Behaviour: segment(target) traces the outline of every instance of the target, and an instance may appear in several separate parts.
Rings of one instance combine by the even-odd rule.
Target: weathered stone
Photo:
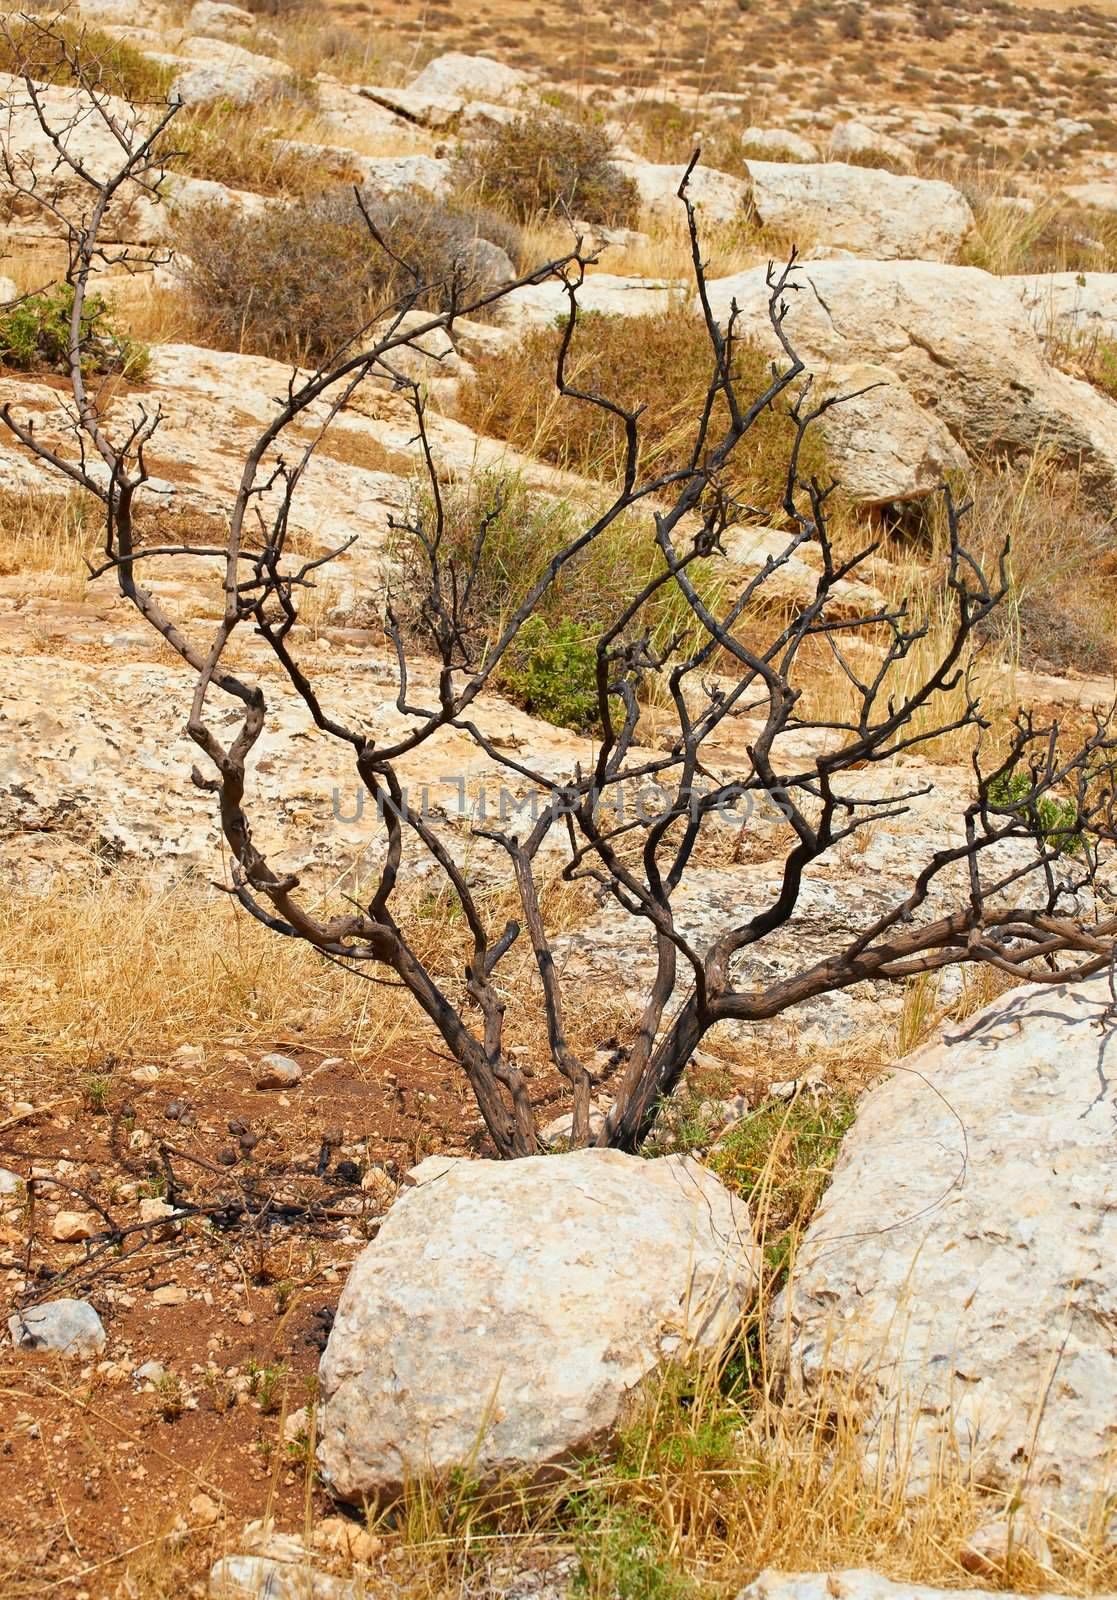
[[[910,1581],[895,1581],[868,1570],[847,1570],[816,1573],[791,1573],[767,1569],[737,1595],[737,1600],[988,1600],[988,1590],[943,1589]],[[1057,1595],[1049,1594],[1032,1595],[1030,1600],[1061,1600]],[[999,1600],[1022,1600],[1021,1596],[1004,1591]],[[1094,1600],[1114,1600],[1113,1596],[1097,1595]]]
[[[781,600],[801,605],[808,603],[815,598],[821,567],[811,564],[812,546],[804,544],[789,554],[793,538],[791,533],[765,526],[738,526],[728,529],[721,541],[728,561],[744,575],[751,578],[770,562],[774,564],[771,576],[765,580],[765,592],[770,600]],[[883,603],[884,596],[865,582],[855,579],[841,579],[833,586],[832,597],[835,610],[844,609],[855,612],[872,612]]]
[[[364,1584],[332,1576],[315,1568],[307,1557],[297,1561],[283,1562],[264,1556],[240,1554],[223,1557],[210,1570],[208,1592],[212,1600],[366,1600],[368,1592]]]
[[[362,85],[359,90],[361,95],[410,123],[435,130],[448,128],[457,123],[464,109],[465,102],[459,97],[380,85]]]
[[[52,1222],[51,1235],[55,1241],[65,1243],[83,1242],[93,1237],[103,1225],[103,1220],[96,1213],[62,1210],[57,1213]]]
[[[498,102],[521,95],[531,82],[529,74],[484,56],[455,52],[448,52],[430,61],[411,82],[409,88],[417,93],[478,99]]]
[[[743,218],[746,213],[750,185],[746,180],[712,169],[699,166],[692,174],[688,192],[698,212],[707,220],[714,223],[726,223]],[[685,211],[677,193],[686,169],[684,165],[650,163],[642,160],[625,160],[618,163],[621,169],[636,182],[643,207],[651,213],[685,222]]]
[[[786,1339],[791,1388],[817,1392],[833,1381],[854,1395],[869,1460],[890,1474],[902,1469],[915,1493],[943,1466],[1084,1522],[1097,1496],[1112,1490],[1113,1438],[1117,1431],[1117,1193],[1110,1159],[1117,1099],[1110,983],[1102,978],[1077,987],[1032,986],[1011,992],[907,1061],[862,1101],[855,1126],[845,1141],[830,1188],[803,1241],[791,1285],[772,1313],[773,1338]]]
[[[901,141],[860,121],[851,119],[837,123],[831,132],[829,150],[832,158],[842,160],[852,155],[865,156],[876,154],[884,158],[910,166],[913,158],[911,149]]]
[[[1073,344],[1089,345],[1094,339],[1117,340],[1117,273],[1058,272],[1010,277],[1003,281],[1015,288],[1034,326],[1042,339],[1062,350]]]
[[[919,258],[948,261],[956,258],[963,239],[973,227],[973,215],[963,195],[950,184],[842,163],[783,163],[748,160],[747,165],[751,180],[750,201],[761,224],[788,236],[802,247],[822,246],[876,259]]]
[[[293,81],[293,70],[281,61],[261,55],[224,40],[207,38],[186,40],[182,54],[191,62],[178,73],[171,86],[170,97],[179,99],[185,105],[204,104],[219,100],[238,105],[246,105],[281,90]]]
[[[1062,191],[1064,198],[1084,208],[1109,212],[1117,212],[1117,183],[1112,180],[1097,179],[1081,184],[1066,186]]]
[[[645,1161],[604,1149],[508,1162],[458,1160],[433,1181],[405,1191],[354,1268],[342,1295],[320,1371],[320,1466],[333,1493],[353,1502],[397,1493],[405,1480],[430,1469],[441,1473],[466,1461],[482,1479],[512,1472],[536,1475],[608,1440],[632,1391],[661,1362],[693,1346],[710,1348],[730,1333],[755,1293],[756,1249],[745,1208],[709,1173],[688,1158]]]
[[[279,1053],[270,1053],[261,1057],[257,1065],[255,1077],[255,1087],[259,1090],[292,1088],[302,1081],[302,1068],[296,1060]]]
[[[260,25],[259,17],[237,5],[222,3],[217,0],[196,0],[188,15],[186,26],[191,34],[221,38],[233,35],[244,35],[258,30]]]
[[[845,494],[857,504],[875,506],[925,497],[942,486],[949,472],[966,466],[966,455],[934,412],[922,407],[888,369],[865,365],[846,368],[831,368],[827,375],[827,387],[846,398],[826,412],[820,422],[830,468]]]
[[[51,1301],[15,1314],[8,1319],[9,1332],[14,1344],[20,1349],[30,1351],[55,1351],[75,1356],[99,1353],[107,1343],[105,1329],[98,1314],[88,1302],[70,1298]]]
[[[819,152],[813,141],[789,129],[780,127],[768,128],[751,126],[745,129],[741,137],[744,144],[770,154],[771,159],[801,162],[813,162],[818,160]]]
[[[921,407],[937,416],[948,432],[971,452],[1032,452],[1041,438],[1054,452],[1080,465],[1086,486],[1109,497],[1117,487],[1117,405],[1086,383],[1060,372],[1050,363],[1014,285],[976,268],[922,262],[832,260],[807,262],[794,276],[785,327],[801,356],[815,369],[866,362],[890,369]],[[708,285],[714,312],[724,320],[734,300],[740,308],[738,331],[779,355],[768,319],[768,294],[764,268],[754,268]]]

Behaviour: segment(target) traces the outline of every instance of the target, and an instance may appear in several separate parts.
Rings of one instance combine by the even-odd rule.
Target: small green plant
[[[74,305],[74,287],[63,283],[37,294],[28,295],[0,314],[0,364],[19,371],[69,373],[70,328]],[[82,371],[87,374],[117,374],[134,382],[143,379],[150,360],[147,348],[112,328],[112,306],[100,295],[90,294],[84,302],[81,319]]]
[[[501,673],[501,685],[527,712],[556,725],[587,731],[599,721],[596,682],[596,651],[593,633],[568,618],[552,623],[539,614],[528,619],[518,635],[514,651]]]
[[[288,1310],[297,1287],[295,1281],[289,1278],[284,1278],[275,1284],[275,1307],[277,1315],[282,1316]]]
[[[1072,854],[1081,848],[1082,838],[1077,828],[1078,808],[1073,798],[1060,799],[1046,793],[1033,800],[1034,782],[1030,774],[1023,771],[1004,772],[992,780],[988,787],[988,801],[995,807],[1009,810],[1020,809],[1022,819],[1029,821],[1043,843],[1054,847],[1058,854]]]
[[[106,1074],[94,1074],[87,1079],[85,1087],[85,1101],[90,1111],[95,1115],[102,1115],[106,1112],[112,1087],[112,1077]]]
[[[249,1379],[249,1391],[256,1400],[262,1414],[269,1415],[278,1411],[281,1403],[287,1370],[285,1363],[263,1364],[250,1360],[246,1368]]]
[[[666,1553],[666,1532],[645,1508],[615,1502],[599,1490],[592,1487],[571,1498],[572,1537],[581,1564],[574,1591],[588,1600],[682,1600],[691,1587]]]
[[[639,217],[640,197],[636,183],[615,164],[611,140],[600,125],[584,118],[568,117],[556,108],[522,114],[482,139],[460,149],[454,165],[457,183],[484,203],[495,205],[525,223],[540,215],[562,214],[599,224],[632,225]]]
[[[182,1379],[176,1374],[166,1371],[160,1378],[156,1386],[155,1396],[158,1412],[163,1421],[170,1423],[179,1420],[186,1408],[186,1394]]]

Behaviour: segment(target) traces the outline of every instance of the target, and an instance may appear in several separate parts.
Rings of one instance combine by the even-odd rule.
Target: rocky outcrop
[[[910,166],[912,159],[912,150],[898,139],[859,120],[850,119],[837,122],[831,133],[829,147],[831,157],[836,160],[843,160],[851,156],[871,157],[875,155],[906,167]]]
[[[222,39],[208,37],[187,40],[180,49],[190,64],[183,67],[172,83],[170,96],[181,100],[184,105],[205,104],[220,100],[239,106],[244,106],[282,90],[294,81],[292,69],[283,62],[256,53]]]
[[[918,404],[970,452],[1032,452],[1040,442],[1081,468],[1086,485],[1108,497],[1117,489],[1117,405],[1088,385],[1057,370],[1048,360],[1015,285],[978,269],[917,261],[812,261],[803,265],[786,297],[790,307],[786,326],[796,347],[812,369],[866,362],[890,370]],[[710,298],[716,314],[724,319],[735,301],[740,309],[739,331],[779,354],[768,320],[765,268],[755,268],[709,284]]]
[[[826,412],[820,422],[828,458],[846,496],[859,505],[877,506],[926,497],[941,486],[950,472],[966,466],[966,454],[934,413],[919,404],[889,369],[867,365],[833,368],[827,373],[827,386],[844,399]]]
[[[612,1151],[594,1150],[510,1162],[454,1161],[397,1200],[375,1240],[356,1263],[343,1292],[320,1370],[320,1468],[332,1493],[350,1502],[396,1495],[405,1481],[425,1472],[444,1473],[467,1462],[476,1477],[542,1473],[607,1442],[634,1390],[661,1364],[692,1348],[714,1348],[733,1330],[754,1295],[757,1253],[746,1210],[711,1174],[687,1157],[647,1161]]]
[[[487,57],[457,52],[448,52],[431,60],[411,82],[409,87],[412,91],[426,95],[439,95],[498,102],[519,97],[530,85],[532,80],[529,74]]]
[[[748,160],[751,206],[762,225],[791,239],[803,249],[839,250],[870,258],[914,258],[953,261],[974,220],[967,200],[949,183],[894,174],[887,171],[842,163],[781,163]]]
[[[749,185],[745,179],[700,166],[692,173],[688,193],[698,212],[706,221],[718,224],[742,220],[747,213]],[[683,206],[678,197],[678,190],[686,169],[684,165],[660,164],[633,159],[620,161],[618,165],[637,185],[642,206],[651,213],[678,220],[681,224],[685,217]]]
[[[1117,1434],[1117,1194],[1111,1158],[1117,1109],[1117,1040],[1107,979],[1075,987],[1032,986],[1011,992],[910,1059],[864,1099],[841,1153],[830,1188],[804,1239],[790,1287],[772,1313],[772,1338],[785,1344],[791,1389],[818,1393],[831,1384],[855,1406],[869,1460],[919,1492],[939,1471],[957,1471],[1036,1506],[1053,1505],[1078,1524],[1114,1485],[1113,1441]]]
[[[770,154],[772,160],[785,160],[807,162],[818,161],[818,149],[814,142],[793,130],[781,127],[770,128],[750,126],[744,130],[741,138],[744,145]]]

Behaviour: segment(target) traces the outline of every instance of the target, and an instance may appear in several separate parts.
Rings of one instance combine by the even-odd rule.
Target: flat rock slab
[[[943,1589],[910,1581],[894,1581],[868,1570],[848,1570],[825,1573],[788,1573],[768,1568],[738,1594],[737,1600],[988,1600],[988,1590]],[[1063,1600],[1052,1594],[1033,1595],[1032,1600]],[[999,1600],[1018,1600],[1005,1590]],[[1114,1600],[1113,1596],[1098,1595],[1094,1600]]]
[[[372,1245],[359,1257],[343,1292],[320,1372],[320,1468],[332,1493],[350,1502],[395,1497],[408,1479],[469,1465],[471,1475],[487,1481],[512,1474],[534,1476],[608,1442],[630,1394],[657,1366],[692,1349],[715,1347],[734,1330],[754,1296],[758,1255],[746,1208],[697,1162],[677,1156],[651,1162],[605,1149],[511,1162],[454,1160],[402,1194]]]
[[[11,1316],[8,1320],[9,1331],[16,1348],[28,1351],[56,1351],[68,1355],[83,1355],[99,1353],[106,1343],[105,1329],[97,1312],[86,1302],[68,1297],[51,1302],[47,1302]]]
[[[1113,1484],[1117,1412],[1117,1183],[1112,1162],[1117,1126],[1117,1031],[1107,979],[1081,985],[1017,989],[912,1057],[866,1097],[841,1152],[830,1188],[805,1237],[790,1288],[773,1309],[773,1337],[788,1345],[791,1391],[817,1393],[836,1382],[857,1408],[870,1464],[906,1477],[910,1492],[921,1492],[941,1470],[956,1470],[1081,1523]]]

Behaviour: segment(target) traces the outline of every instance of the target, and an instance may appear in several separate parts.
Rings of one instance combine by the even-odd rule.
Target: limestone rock
[[[745,215],[750,185],[746,180],[712,169],[699,166],[692,175],[688,193],[700,215],[711,223],[725,223],[740,219]],[[684,165],[650,163],[642,160],[623,160],[618,163],[621,169],[636,182],[643,207],[652,213],[676,219],[682,224],[685,219],[684,207],[678,196],[678,190],[686,169]]]
[[[382,198],[423,190],[435,198],[444,198],[450,191],[450,163],[443,159],[420,154],[364,158],[361,162],[361,170],[366,174],[365,183]]]
[[[281,1089],[297,1086],[302,1081],[302,1068],[296,1060],[279,1053],[270,1053],[261,1057],[257,1065],[255,1080],[255,1086],[258,1090]]]
[[[826,385],[847,398],[826,412],[820,423],[830,468],[845,494],[857,504],[871,506],[922,498],[939,489],[950,471],[965,467],[966,455],[934,412],[920,406],[889,369],[866,365],[829,370]]]
[[[770,153],[773,160],[812,162],[817,161],[819,153],[814,142],[787,128],[766,128],[749,126],[741,136],[743,144]]]
[[[823,246],[866,257],[953,260],[974,221],[968,202],[951,184],[841,163],[780,163],[748,160],[747,165],[751,180],[751,203],[760,222],[805,246]]]
[[[221,38],[231,35],[253,33],[259,30],[259,17],[237,5],[222,3],[217,0],[196,0],[188,15],[186,25],[191,34]]]
[[[375,85],[362,86],[359,91],[362,96],[409,122],[431,130],[447,129],[456,124],[464,111],[465,103],[460,97],[405,88]]]
[[[224,1557],[215,1563],[210,1572],[208,1592],[212,1600],[364,1600],[368,1592],[365,1585],[316,1570],[308,1559],[286,1562],[259,1555],[235,1554]]]
[[[223,40],[206,38],[188,40],[182,50],[190,63],[179,72],[171,86],[170,96],[181,100],[184,105],[205,104],[220,100],[240,106],[247,105],[281,89],[293,80],[292,69],[284,63]]]
[[[787,294],[790,310],[785,326],[799,352],[813,369],[866,362],[890,369],[922,408],[936,415],[950,434],[972,451],[1031,452],[1039,439],[1081,467],[1086,486],[1109,497],[1117,487],[1117,405],[1085,383],[1052,367],[1014,285],[976,268],[921,261],[830,260],[806,262]],[[768,320],[768,296],[764,267],[712,281],[708,289],[715,314],[724,320],[734,299],[740,307],[739,333],[778,353]]]
[[[685,299],[685,289],[676,282],[600,273],[594,273],[587,277],[578,294],[578,305],[583,312],[594,312],[606,315],[644,315],[666,310]],[[569,300],[562,285],[552,279],[538,284],[527,285],[511,293],[497,308],[502,325],[518,333],[532,327],[549,326],[569,312]]]
[[[779,599],[804,606],[814,599],[821,568],[811,564],[809,558],[811,547],[803,545],[789,555],[791,533],[764,526],[734,526],[723,535],[722,544],[728,561],[744,575],[750,578],[771,561],[777,564],[765,584],[765,592],[770,600]],[[847,609],[852,612],[871,612],[885,602],[881,593],[858,579],[844,579],[835,584],[832,594],[833,610]]]
[[[912,150],[901,141],[886,133],[855,119],[838,122],[830,133],[830,157],[840,160],[852,155],[867,156],[876,153],[890,160],[910,165],[912,160]]]
[[[1117,182],[1103,179],[1096,179],[1082,184],[1066,186],[1062,191],[1064,198],[1084,208],[1110,212],[1117,212]]]
[[[57,1213],[53,1220],[51,1234],[55,1241],[65,1243],[83,1242],[93,1237],[103,1224],[102,1219],[94,1213],[63,1210]]]
[[[1081,986],[1018,988],[917,1054],[863,1100],[823,1202],[806,1233],[791,1286],[772,1312],[773,1338],[786,1339],[791,1388],[815,1392],[832,1377],[855,1390],[868,1459],[888,1472],[910,1459],[909,1490],[919,1493],[943,1457],[980,1481],[1084,1522],[1095,1496],[1112,1489],[1112,1445],[1117,1429],[1117,1196],[1111,1158],[1117,1103],[1117,1055],[1108,981],[1099,978]]]
[[[816,1573],[789,1573],[768,1568],[738,1594],[737,1600],[988,1600],[988,1590],[942,1589],[909,1581],[897,1582],[868,1570],[850,1570]],[[1033,1595],[1032,1600],[1060,1600],[1054,1594]],[[999,1600],[1021,1600],[1020,1596],[1004,1591]],[[1098,1595],[1094,1600],[1114,1600],[1113,1596]]]
[[[710,1348],[730,1332],[754,1295],[757,1254],[746,1210],[709,1172],[685,1157],[649,1162],[606,1149],[505,1162],[460,1160],[433,1181],[405,1190],[345,1284],[320,1371],[320,1466],[333,1493],[351,1502],[396,1494],[405,1480],[428,1469],[445,1471],[466,1461],[484,1478],[511,1472],[538,1474],[608,1440],[630,1392],[661,1362],[689,1345]]]
[[[19,289],[12,279],[0,276],[0,306],[7,305],[19,298]]]
[[[484,56],[455,52],[448,52],[430,61],[410,83],[409,88],[414,92],[498,102],[520,95],[531,84],[529,74]]]
[[[20,1349],[30,1351],[56,1351],[73,1356],[99,1353],[107,1343],[105,1329],[98,1314],[88,1302],[70,1298],[63,1298],[16,1313],[8,1319],[8,1328],[14,1344]]]

